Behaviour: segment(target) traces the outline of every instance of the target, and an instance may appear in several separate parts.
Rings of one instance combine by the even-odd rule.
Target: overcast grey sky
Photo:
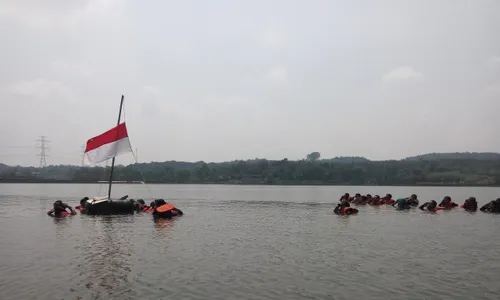
[[[221,1],[43,0],[1,0],[0,5],[0,161],[9,164],[38,165],[36,138],[45,134],[50,141],[48,164],[80,164],[83,145],[87,139],[115,126],[120,96],[125,94],[125,114],[132,146],[139,149],[139,160],[144,162],[169,160],[214,161],[254,158],[297,159],[317,150],[325,157],[357,155],[375,159],[399,158],[429,152],[468,151],[500,151],[500,0],[427,0],[335,1],[331,0]],[[124,155],[117,160],[123,164],[133,161],[132,155]]]

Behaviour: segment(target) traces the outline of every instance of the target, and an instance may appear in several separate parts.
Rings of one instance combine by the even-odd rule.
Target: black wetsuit
[[[409,206],[416,207],[419,205],[419,200],[417,199],[411,199],[411,198],[407,200]]]
[[[400,210],[410,209],[410,205],[407,198],[399,198],[391,205],[394,206],[398,206],[396,207]]]
[[[500,213],[500,197],[499,199],[491,201],[480,208],[481,211],[486,212],[496,213]]]
[[[424,210],[430,211],[434,211],[437,206],[437,202],[433,200],[428,202],[427,202],[420,206],[419,209]]]
[[[66,209],[68,209],[72,212],[70,213],[74,213],[72,207],[65,203],[60,200],[58,200],[54,202],[53,207],[47,214],[51,216],[60,217],[63,212],[66,212]]]
[[[334,213],[337,214],[342,214],[343,212],[343,208],[346,207],[350,207],[350,203],[346,201],[341,201],[341,202],[337,204],[337,205],[334,209]]]
[[[477,202],[475,198],[470,198],[464,201],[463,208],[468,211],[477,211],[478,206]]]

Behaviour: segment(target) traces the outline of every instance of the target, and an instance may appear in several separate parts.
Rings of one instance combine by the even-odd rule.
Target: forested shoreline
[[[303,160],[289,160],[285,158],[281,160],[253,159],[218,163],[168,161],[164,162],[139,163],[126,166],[119,165],[115,167],[113,180],[126,182],[143,181],[147,183],[206,184],[248,184],[283,185],[411,185],[434,186],[500,186],[500,153],[436,153],[412,157],[400,160],[372,161],[362,157],[338,157],[330,159],[320,159],[319,152],[312,152]],[[110,167],[83,167],[67,165],[50,166],[42,168],[0,165],[0,183],[92,183],[108,180]]]

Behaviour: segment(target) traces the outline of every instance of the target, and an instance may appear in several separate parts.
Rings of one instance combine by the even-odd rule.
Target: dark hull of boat
[[[85,207],[85,214],[90,215],[114,215],[133,214],[136,210],[136,204],[131,201],[116,200],[114,201],[107,201],[94,204],[87,203]]]

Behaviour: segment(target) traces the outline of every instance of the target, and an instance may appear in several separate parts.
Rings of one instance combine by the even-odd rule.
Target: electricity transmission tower
[[[40,146],[35,147],[40,149],[40,153],[36,155],[40,157],[39,169],[40,168],[45,167],[47,166],[46,157],[49,156],[46,152],[49,148],[47,147],[47,143],[50,141],[46,139],[48,137],[44,136],[40,136],[40,137],[41,138],[36,141],[40,142]]]

